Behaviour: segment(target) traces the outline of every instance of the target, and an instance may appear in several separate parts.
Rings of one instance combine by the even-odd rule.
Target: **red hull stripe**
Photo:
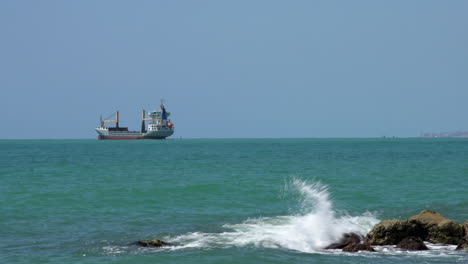
[[[166,137],[153,137],[135,136],[113,136],[105,135],[107,136],[101,135],[100,136],[99,134],[98,139],[103,140],[109,139],[110,140],[119,140],[136,139],[163,139]]]
[[[99,137],[98,135],[98,139],[144,139],[144,137],[142,136],[104,136],[100,135]]]

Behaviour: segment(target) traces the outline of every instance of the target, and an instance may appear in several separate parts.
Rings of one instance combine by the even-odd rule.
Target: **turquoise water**
[[[468,218],[468,140],[464,139],[216,139],[178,140],[161,141],[35,140],[0,140],[0,263],[468,263],[468,254],[453,251],[449,246],[431,245],[431,252],[402,252],[390,247],[378,248],[378,252],[350,254],[320,249],[345,231],[365,233],[379,220],[389,218],[407,218],[426,208],[435,210],[450,218],[461,222]],[[149,238],[161,238],[177,245],[166,249],[139,248],[129,244],[135,241]]]

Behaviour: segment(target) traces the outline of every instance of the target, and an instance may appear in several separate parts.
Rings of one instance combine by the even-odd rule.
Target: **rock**
[[[464,237],[467,238],[468,236],[468,220],[464,220],[466,221],[462,224],[464,229]]]
[[[381,222],[374,226],[372,230],[366,235],[365,243],[373,245],[393,245],[397,244],[402,240],[407,237],[412,236],[421,236],[424,232],[421,228],[416,222],[405,220],[393,219],[389,219]]]
[[[411,236],[405,238],[397,244],[397,247],[400,248],[410,250],[428,250],[427,246],[426,246],[421,238],[416,236]]]
[[[363,237],[355,233],[345,233],[339,242],[331,244],[324,249],[341,249],[344,251],[348,252],[369,251],[376,251],[368,244],[362,244],[361,242],[363,238]]]
[[[448,219],[444,217],[441,214],[434,211],[433,210],[425,209],[426,210],[422,210],[418,215],[410,217],[409,220],[417,220],[425,224],[433,223],[436,224],[442,221],[443,220]]]
[[[367,251],[375,252],[375,249],[370,246],[369,244],[355,243],[350,243],[342,249],[343,251],[350,252]]]
[[[464,238],[460,240],[457,246],[456,250],[467,250],[468,252],[468,238],[466,235]],[[466,221],[465,222],[466,224]]]
[[[429,230],[429,232],[427,240],[432,242],[439,243],[443,243],[448,244],[457,245],[463,237],[464,233],[463,226],[457,223],[452,220],[444,220],[437,225],[433,228]]]
[[[419,237],[423,240],[435,243],[454,244],[455,246],[466,233],[463,225],[459,224],[454,221],[444,217],[440,214],[431,210],[423,210],[418,215],[410,217],[408,220],[399,220],[397,219],[385,220],[376,225],[369,233],[366,237],[366,242],[367,242],[373,245],[392,245],[397,244],[406,237],[414,236]]]
[[[339,242],[328,245],[325,249],[342,249],[348,245],[352,243],[360,243],[360,242],[362,239],[363,238],[355,233],[347,233],[343,235]]]
[[[168,243],[158,239],[153,239],[155,240],[141,240],[136,242],[137,245],[145,247],[159,247],[170,246],[173,244]]]
[[[434,211],[430,210],[422,210],[418,215],[410,217],[409,221],[414,223],[418,225],[423,229],[423,233],[419,235],[423,240],[435,243],[453,244],[456,245],[460,240],[463,236],[465,232],[463,226],[450,219],[446,218],[440,214]]]

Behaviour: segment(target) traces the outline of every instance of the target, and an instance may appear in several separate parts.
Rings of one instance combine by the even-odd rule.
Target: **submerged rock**
[[[428,250],[427,246],[424,244],[423,240],[419,237],[414,236],[410,236],[405,238],[397,244],[397,247],[400,248],[410,250]]]
[[[457,245],[460,240],[464,235],[465,232],[463,226],[452,220],[447,218],[436,212],[432,210],[422,210],[418,215],[410,217],[409,220],[421,226],[424,231],[421,237],[423,240],[428,241],[434,243],[440,243]]]
[[[155,240],[141,240],[136,242],[137,245],[145,247],[159,247],[170,246],[173,244],[168,243],[158,239],[153,239]]]

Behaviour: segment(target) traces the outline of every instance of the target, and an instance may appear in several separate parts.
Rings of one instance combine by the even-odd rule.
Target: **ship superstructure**
[[[163,103],[161,101],[160,110],[156,111],[151,111],[147,113],[142,109],[141,131],[129,131],[127,127],[119,127],[119,110],[115,114],[115,119],[107,120],[100,119],[100,126],[95,129],[98,134],[98,139],[164,139],[170,136],[174,133],[174,125],[169,118],[171,112],[167,112]],[[104,123],[115,123],[115,127],[106,127]],[[148,126],[145,125],[145,121],[148,121]]]

